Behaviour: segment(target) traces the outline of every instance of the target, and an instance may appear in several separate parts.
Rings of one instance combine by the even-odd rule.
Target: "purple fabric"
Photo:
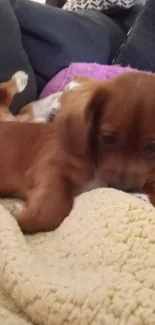
[[[64,69],[60,72],[51,80],[48,83],[41,94],[41,98],[45,97],[62,89],[73,79],[77,77],[90,77],[96,80],[103,81],[105,81],[122,73],[133,71],[138,71],[129,67],[123,67],[116,65],[110,66],[97,64],[95,63],[72,63],[69,67]]]

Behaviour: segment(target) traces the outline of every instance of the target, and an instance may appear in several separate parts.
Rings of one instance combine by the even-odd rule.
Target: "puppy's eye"
[[[151,142],[147,144],[144,149],[144,152],[150,156],[151,154],[151,156],[155,154],[155,142]]]
[[[117,140],[117,133],[115,132],[109,132],[102,134],[102,143],[105,145],[110,146],[114,146],[116,144]]]

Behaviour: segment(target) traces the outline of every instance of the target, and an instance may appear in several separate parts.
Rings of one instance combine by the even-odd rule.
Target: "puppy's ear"
[[[62,110],[61,110],[58,118],[60,122],[60,130],[62,139],[67,146],[69,151],[76,155],[81,156],[89,155],[91,143],[97,131],[97,124],[106,104],[108,93],[106,87],[104,87],[103,83],[98,83],[96,82],[95,86],[85,89],[77,91],[78,90],[74,91],[69,94],[65,94],[63,104]]]

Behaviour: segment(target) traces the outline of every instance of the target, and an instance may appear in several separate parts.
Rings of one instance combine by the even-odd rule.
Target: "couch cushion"
[[[133,25],[136,20],[137,16],[138,16],[142,9],[144,4],[144,0],[137,0],[134,6],[134,7],[127,11],[121,11],[117,13],[118,14],[112,12],[109,10],[105,13],[107,14],[114,19],[114,21],[118,24],[124,29],[126,33],[128,33],[130,29]]]
[[[117,56],[113,62],[115,64],[122,64],[124,67],[128,64],[134,68],[138,68],[139,70],[143,70],[155,72],[155,59],[154,61],[155,53],[155,31],[154,27],[155,23],[155,0],[145,0],[143,8],[138,16],[134,25],[130,32],[126,41],[123,47],[119,51]]]
[[[102,64],[107,64],[111,62],[113,56],[124,39],[125,34],[110,18],[99,12],[92,11],[73,13],[65,11],[59,8],[45,5],[41,5],[35,2],[20,0],[16,0],[14,4],[14,9],[22,30],[22,41],[25,49],[28,54],[31,64],[35,72],[38,86],[38,91],[40,92],[48,81],[60,71],[71,63],[74,62],[96,62]]]
[[[0,0],[0,40],[1,44],[0,49],[0,82],[8,80],[17,70],[23,70],[27,72],[29,76],[29,82],[27,88],[21,94],[17,95],[12,105],[11,110],[16,114],[19,108],[25,105],[30,101],[36,98],[36,84],[34,74],[31,67],[26,54],[22,46],[20,28],[16,18],[13,11],[11,4],[9,0]]]

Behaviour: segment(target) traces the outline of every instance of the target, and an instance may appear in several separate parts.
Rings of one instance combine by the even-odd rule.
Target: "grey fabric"
[[[141,70],[145,70],[155,72],[155,0],[146,0],[144,5],[132,29],[131,30],[126,42],[123,45],[113,63],[116,64],[121,64],[124,66],[129,65],[133,67],[133,68],[137,68]]]
[[[21,38],[20,28],[16,18],[13,11],[12,6],[9,0],[0,0],[0,60],[0,82],[8,80],[17,70],[23,70],[28,73],[29,77],[29,81],[28,86],[23,93],[17,95],[12,105],[11,109],[15,114],[18,112],[19,108],[25,105],[30,101],[36,98],[36,84],[34,74],[29,62],[26,54],[22,47]]]
[[[22,40],[24,48],[29,57],[32,66],[35,72],[38,88],[38,92],[40,92],[47,82],[61,70],[73,62],[96,62],[102,64],[109,64],[116,51],[124,39],[125,34],[110,18],[99,12],[91,11],[73,13],[65,11],[61,9],[50,6],[46,6],[27,0],[17,0],[13,2],[13,7],[21,28],[22,34]]]
[[[137,17],[142,9],[142,8],[144,4],[144,0],[137,0],[134,6],[129,10],[128,11],[122,10],[116,12],[114,9],[114,11],[111,9],[106,11],[106,14],[110,17],[120,26],[124,29],[127,34],[128,32],[134,23]]]

